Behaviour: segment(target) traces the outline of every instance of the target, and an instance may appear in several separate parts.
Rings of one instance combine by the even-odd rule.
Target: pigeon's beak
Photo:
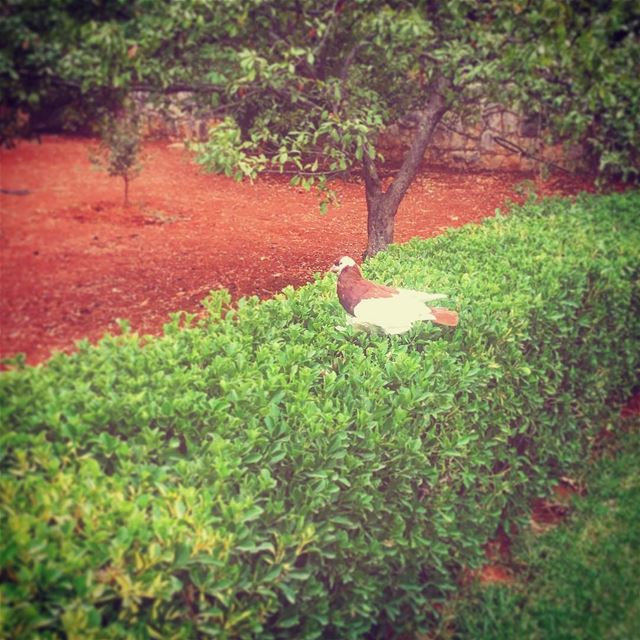
[[[334,263],[329,270],[329,272],[334,273],[339,273],[340,269],[339,265]]]

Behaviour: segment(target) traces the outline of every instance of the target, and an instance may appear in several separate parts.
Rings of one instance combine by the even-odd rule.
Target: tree
[[[110,113],[104,116],[100,128],[100,145],[91,151],[90,158],[92,162],[105,170],[111,176],[122,178],[124,187],[123,204],[125,208],[129,205],[129,183],[139,172],[141,168],[139,155],[140,151],[140,134],[137,115],[130,106],[115,113]]]
[[[623,0],[604,4],[494,1],[481,3],[462,0],[445,2],[332,2],[261,3],[251,14],[252,22],[262,25],[249,42],[233,48],[236,63],[227,68],[226,98],[232,118],[212,134],[210,142],[200,147],[201,161],[237,177],[252,176],[268,167],[295,171],[294,183],[325,185],[326,177],[362,163],[368,212],[368,243],[365,255],[372,256],[393,241],[396,212],[442,119],[456,115],[465,117],[480,99],[496,100],[527,110],[561,140],[587,139],[600,171],[621,174],[626,178],[638,175],[640,91],[636,65],[640,51],[640,25],[634,3]],[[376,139],[381,127],[410,112],[417,126],[402,165],[390,185],[384,190],[377,169]]]
[[[72,97],[69,108],[84,114],[104,102],[119,103],[130,90],[147,89],[159,96],[190,89],[203,105],[224,117],[223,124],[212,131],[210,141],[197,150],[202,163],[240,179],[266,171],[291,172],[293,184],[326,190],[330,178],[360,166],[363,172],[368,213],[368,256],[392,243],[396,213],[440,121],[455,116],[468,116],[471,105],[484,98],[527,110],[561,140],[586,139],[601,175],[620,175],[629,179],[638,175],[640,91],[636,68],[640,50],[640,21],[634,0],[610,0],[598,3],[539,0],[451,0],[447,2],[395,0],[203,0],[98,2],[94,13],[76,12],[76,1],[57,0],[46,19],[33,8],[38,2],[15,3],[2,27],[5,44],[0,59],[0,86],[12,113],[25,111],[35,117],[38,103],[60,94]],[[389,187],[383,188],[377,166],[382,158],[376,143],[382,128],[409,113],[418,126],[405,159]]]
[[[18,135],[30,135],[54,126],[81,127],[101,119],[107,113],[116,111],[132,91],[147,90],[159,97],[185,90],[201,92],[208,97],[219,89],[209,78],[218,58],[211,52],[217,39],[216,25],[220,25],[224,33],[229,29],[239,30],[243,10],[240,2],[224,0],[96,0],[90,3],[74,0],[13,0],[0,4],[0,142],[9,143]]]

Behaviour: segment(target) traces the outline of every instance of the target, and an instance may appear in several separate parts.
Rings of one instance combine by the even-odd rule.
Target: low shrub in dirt
[[[138,117],[130,107],[118,113],[110,113],[104,116],[100,129],[100,142],[90,152],[89,158],[94,165],[106,171],[110,176],[122,178],[124,190],[123,197],[123,207],[129,207],[129,189],[130,183],[141,171],[140,153],[141,139]]]
[[[456,330],[424,323],[405,336],[385,337],[335,330],[343,320],[332,276],[264,302],[249,298],[228,311],[228,295],[215,292],[207,301],[209,320],[175,317],[162,338],[143,340],[133,334],[105,338],[97,348],[84,344],[76,355],[55,357],[45,366],[13,371],[0,376],[2,431],[0,442],[0,625],[13,637],[91,637],[348,638],[428,628],[462,569],[482,563],[482,545],[502,522],[523,518],[531,498],[545,494],[554,478],[579,466],[596,431],[628,395],[640,362],[640,267],[639,194],[632,194],[543,201],[433,239],[395,247],[366,264],[365,275],[397,285],[449,293],[461,320]]]

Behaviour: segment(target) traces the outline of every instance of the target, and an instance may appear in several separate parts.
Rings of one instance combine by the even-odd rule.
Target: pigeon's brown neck
[[[337,292],[339,300],[343,307],[349,314],[353,315],[355,306],[361,301],[361,294],[359,284],[363,279],[360,271],[357,266],[347,266],[340,272],[337,283]]]
[[[363,278],[358,266],[347,266],[342,270],[338,278],[337,285],[337,292],[339,300],[343,307],[350,315],[354,315],[354,309],[364,298],[384,298],[393,296],[398,291],[393,288],[375,284]]]

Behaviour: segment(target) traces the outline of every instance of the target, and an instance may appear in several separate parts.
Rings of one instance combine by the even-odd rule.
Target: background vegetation
[[[4,4],[0,24],[0,87],[3,107],[0,128],[5,139],[47,124],[53,117],[69,125],[117,108],[131,91],[145,90],[159,98],[181,91],[192,91],[209,111],[226,118],[199,152],[201,161],[211,169],[241,178],[264,170],[293,171],[293,180],[308,188],[352,167],[364,170],[369,217],[367,255],[372,255],[393,241],[395,214],[439,122],[454,115],[467,115],[480,99],[494,100],[526,112],[559,141],[583,141],[600,176],[632,179],[638,175],[640,82],[636,70],[640,52],[640,13],[634,0],[615,0],[604,3],[495,0],[481,3],[469,0],[434,1],[326,0],[201,0],[113,2],[15,0]],[[394,181],[384,188],[376,169],[378,131],[403,116],[417,124],[413,142]]]

